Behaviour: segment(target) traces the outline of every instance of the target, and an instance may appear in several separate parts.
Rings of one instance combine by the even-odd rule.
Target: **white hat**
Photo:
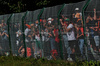
[[[52,18],[48,18],[48,21],[52,20]]]
[[[79,10],[79,8],[75,8],[75,10]]]
[[[51,21],[48,21],[48,23],[51,23]]]

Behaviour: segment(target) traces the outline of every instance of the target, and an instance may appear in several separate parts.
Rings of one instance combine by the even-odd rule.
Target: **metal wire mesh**
[[[84,36],[83,35],[79,37],[78,36],[82,34],[82,32],[78,30],[81,29],[83,30],[82,25],[83,27],[82,18],[82,13],[81,12],[84,5],[84,0],[83,2],[68,4],[66,4],[61,13],[61,17],[60,20],[61,24],[62,38],[63,48],[64,52],[63,50],[64,59],[66,60],[70,59],[75,60],[78,58],[81,59],[84,55],[85,57],[84,50],[85,50],[84,47]]]
[[[38,34],[37,33],[39,32],[38,25],[38,19],[37,18],[41,10],[41,9],[38,10],[32,11],[28,11],[28,13],[25,18],[24,20],[25,22],[25,40],[27,53],[27,57],[32,57],[36,58],[38,57],[36,56],[41,57],[41,53],[42,55],[41,50],[41,45],[40,41],[37,41],[41,39],[39,37],[38,39]]]
[[[9,18],[10,14],[6,15],[1,15],[0,18],[0,55],[4,55],[8,56],[10,53],[9,39],[7,38],[9,38],[8,31],[7,19]]]
[[[57,24],[58,26],[57,18],[58,20],[57,16],[58,12],[60,9],[62,5],[59,5],[57,6],[45,8],[40,18],[42,21],[40,21],[41,31],[41,36],[42,34],[41,38],[42,36],[42,42],[43,52],[43,56],[48,59],[54,59],[58,58],[56,59],[60,58],[60,51],[59,36],[59,30]]]
[[[88,54],[88,59],[91,60],[100,60],[100,53],[99,55],[100,51],[100,18],[99,20],[100,14],[100,10],[99,6],[100,4],[100,0],[91,0],[89,4],[84,13],[85,13],[85,17],[86,31],[87,39],[86,37],[87,41],[88,46],[87,44],[87,46],[88,50],[87,48]]]
[[[10,53],[10,46],[11,48],[11,53],[12,51],[13,56],[19,56],[24,57],[25,55],[28,57],[41,58],[47,58],[48,60],[53,59],[61,59],[61,55],[63,55],[65,61],[66,60],[76,60],[77,58],[82,59],[86,59],[86,53],[85,51],[87,50],[88,54],[88,59],[91,60],[100,60],[100,38],[100,10],[99,6],[100,4],[100,0],[91,0],[88,6],[85,10],[84,12],[85,18],[85,26],[86,30],[85,35],[86,33],[86,38],[84,38],[83,26],[82,13],[82,9],[86,2],[84,1],[78,3],[66,4],[62,7],[62,5],[53,6],[53,7],[44,8],[44,10],[40,9],[34,11],[30,11],[21,13],[16,13],[12,15],[12,17],[11,14],[5,15],[0,15],[0,55],[9,55]],[[84,39],[88,40],[87,41],[87,49],[85,49],[86,45],[84,45]],[[24,29],[24,34],[23,32],[23,23],[24,25],[25,27]],[[7,24],[8,19],[9,19],[9,23]],[[9,42],[10,44],[9,39],[11,42],[11,46],[10,45]],[[25,41],[24,39],[24,35],[25,33]],[[8,28],[8,24],[9,26],[9,31]],[[62,12],[61,10],[63,8]],[[41,12],[42,10],[43,12],[43,13]],[[58,15],[60,13],[60,16]],[[26,55],[25,52],[25,50],[26,51]],[[10,19],[10,15],[11,17]],[[24,23],[23,22],[24,19]],[[9,34],[10,32],[10,36]]]
[[[17,13],[13,14],[9,22],[10,28],[9,26],[10,31],[9,29],[10,33],[11,47],[11,49],[13,56],[20,56],[24,57],[25,56],[24,52],[25,52],[23,40],[23,36],[22,33],[23,35],[22,30],[22,17],[24,16],[25,12],[23,13]]]

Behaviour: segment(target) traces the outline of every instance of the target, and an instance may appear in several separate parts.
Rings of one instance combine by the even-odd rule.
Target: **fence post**
[[[39,28],[38,26],[39,29],[40,41],[42,45],[40,46],[42,46],[41,51],[42,49],[42,59],[44,57],[43,48],[42,38],[41,34],[41,30],[40,21],[40,17],[42,14],[44,10],[44,7],[40,12],[37,18],[38,18],[38,20],[39,24],[38,22]]]
[[[25,14],[22,18],[22,28],[23,40],[24,45],[25,49],[25,57],[27,57],[27,53],[25,40],[25,33],[24,35],[25,25],[24,20],[28,12],[27,10]]]
[[[9,18],[7,20],[8,30],[9,40],[10,52],[11,56],[12,54],[11,42],[10,34],[9,23],[11,19],[11,18],[13,15],[12,13]]]
[[[60,40],[60,52],[61,50],[60,54],[62,60],[63,58],[63,50],[62,46],[61,33],[61,26],[59,25],[61,25],[59,20],[60,14],[63,9],[65,5],[66,4],[63,4],[59,11],[57,15],[58,19],[58,24],[59,30],[60,36],[59,34]]]
[[[92,0],[87,0],[89,1],[86,0],[86,2],[86,3],[82,9],[82,17],[83,23],[84,35],[84,42],[86,46],[86,58],[88,62],[88,58],[87,49],[87,45],[86,36],[85,31],[86,33],[86,27],[84,15],[84,11],[87,7],[89,4],[89,2]]]

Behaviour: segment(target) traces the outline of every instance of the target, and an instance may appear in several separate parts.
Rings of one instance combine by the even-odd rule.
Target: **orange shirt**
[[[31,50],[28,46],[27,49],[27,57],[31,56]]]

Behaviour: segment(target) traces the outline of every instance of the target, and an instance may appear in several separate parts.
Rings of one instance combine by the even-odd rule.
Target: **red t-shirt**
[[[59,39],[60,41],[58,33],[59,30],[58,29],[54,29],[54,33],[56,36],[55,35],[55,40],[58,44],[59,43]]]
[[[31,56],[31,50],[28,46],[27,49],[27,57]]]

